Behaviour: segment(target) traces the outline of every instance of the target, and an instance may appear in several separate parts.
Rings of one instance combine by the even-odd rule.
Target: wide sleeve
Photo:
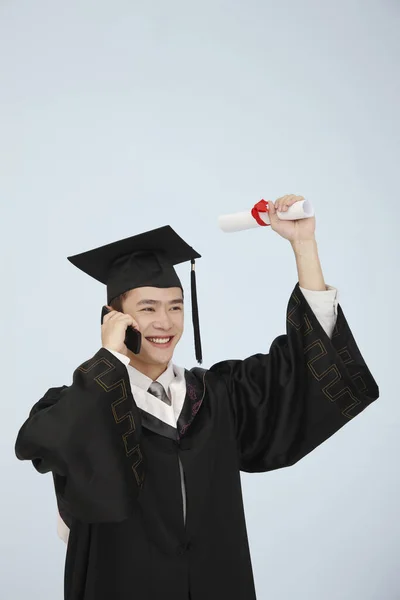
[[[16,456],[22,460],[31,460],[39,473],[53,472],[58,504],[61,516],[68,525],[73,518],[88,522],[110,522],[121,521],[129,517],[144,480],[144,464],[140,446],[140,417],[132,396],[126,366],[103,347],[88,361],[77,368],[73,375],[72,385],[49,389],[45,396],[34,405],[27,420],[19,431],[15,446]]]
[[[241,470],[249,472],[261,472],[293,465],[336,432],[379,396],[378,387],[360,352],[341,308],[337,307],[337,319],[331,340],[314,314],[297,284],[292,293],[287,307],[287,332],[273,341],[268,354],[257,354],[244,360],[222,361],[210,369],[225,381],[237,439]]]

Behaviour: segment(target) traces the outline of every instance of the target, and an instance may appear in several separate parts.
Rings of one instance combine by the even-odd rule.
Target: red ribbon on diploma
[[[256,203],[251,211],[251,213],[253,217],[260,226],[269,226],[270,224],[265,223],[260,217],[259,213],[265,213],[269,211],[268,202],[263,199]]]

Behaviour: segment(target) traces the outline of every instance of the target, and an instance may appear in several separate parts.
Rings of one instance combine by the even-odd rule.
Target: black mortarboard
[[[192,314],[194,331],[196,359],[201,363],[202,357],[197,298],[195,271],[195,259],[202,257],[190,246],[168,225],[160,228],[153,230],[93,249],[80,254],[68,257],[70,262],[84,272],[107,286],[107,303],[129,290],[145,286],[165,288],[172,287],[183,287],[173,266],[190,260],[192,265],[191,276]]]

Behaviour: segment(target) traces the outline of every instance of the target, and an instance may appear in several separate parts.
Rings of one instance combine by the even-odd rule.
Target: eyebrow
[[[161,303],[162,302],[157,300],[151,299],[143,299],[137,303],[137,306],[145,305],[146,304],[153,305],[157,305]],[[175,299],[168,302],[169,305],[179,304],[183,305],[183,300],[184,299],[180,298],[179,299]]]

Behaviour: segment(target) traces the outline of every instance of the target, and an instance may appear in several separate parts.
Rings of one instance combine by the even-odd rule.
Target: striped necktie
[[[149,386],[148,391],[149,393],[156,397],[160,400],[169,405],[171,405],[171,402],[166,393],[162,384],[156,381],[155,381]]]

